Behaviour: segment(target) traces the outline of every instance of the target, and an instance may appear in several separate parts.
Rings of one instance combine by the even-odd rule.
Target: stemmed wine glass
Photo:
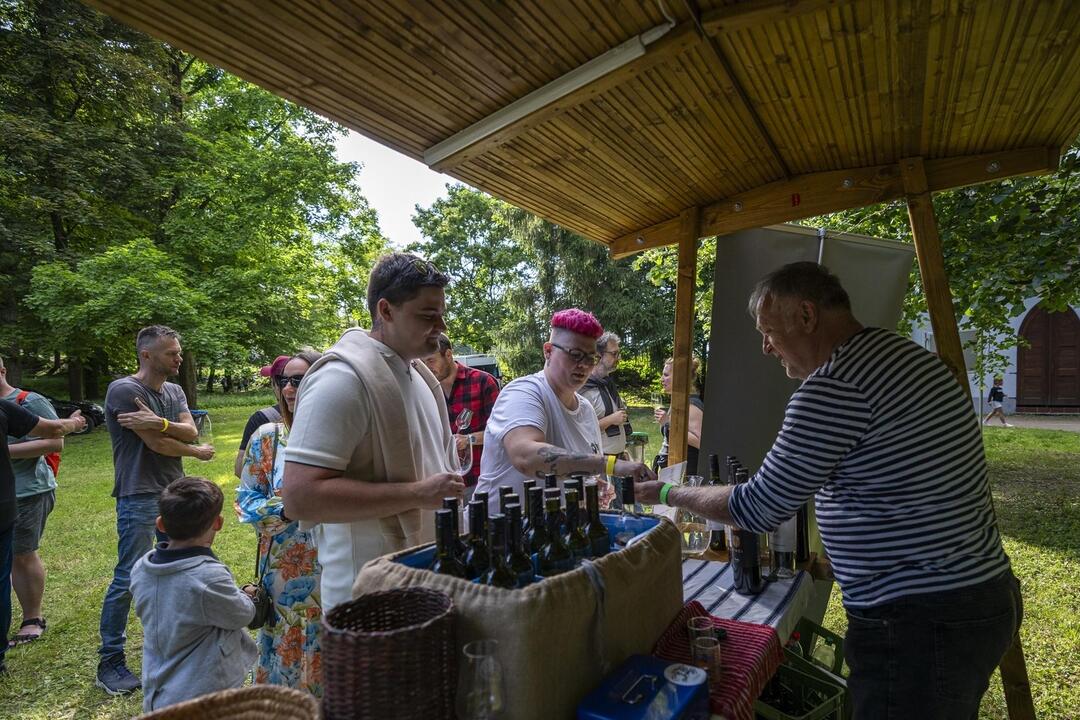
[[[455,419],[452,425],[455,435],[454,439],[458,473],[464,476],[469,473],[473,465],[472,436],[467,432],[473,416],[471,409],[463,408]],[[463,444],[459,443],[459,436],[464,436],[467,441]]]

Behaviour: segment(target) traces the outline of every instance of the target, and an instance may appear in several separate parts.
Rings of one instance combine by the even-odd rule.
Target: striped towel
[[[722,659],[722,677],[720,682],[710,685],[710,707],[712,712],[728,720],[754,720],[754,703],[783,660],[783,651],[775,630],[768,626],[714,618],[714,624],[725,629],[728,637],[721,643]],[[653,654],[666,660],[687,663],[691,661],[689,641],[686,625],[690,618],[709,615],[699,602],[691,601],[686,605],[653,648]]]
[[[683,562],[682,568],[683,578],[684,602],[698,601],[708,613],[717,617],[772,626],[784,640],[789,636],[809,603],[814,584],[813,579],[804,571],[797,572],[794,578],[767,583],[762,593],[752,596],[742,595],[735,591],[730,563],[687,558]]]

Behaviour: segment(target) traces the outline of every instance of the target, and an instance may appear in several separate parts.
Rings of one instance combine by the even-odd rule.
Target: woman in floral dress
[[[263,584],[273,603],[273,625],[268,624],[258,631],[259,660],[255,670],[254,682],[283,685],[309,692],[318,697],[322,694],[321,654],[318,633],[321,614],[319,587],[320,568],[311,534],[300,530],[298,523],[284,516],[281,495],[286,447],[297,400],[297,389],[303,376],[321,354],[312,350],[305,350],[291,358],[280,375],[270,378],[280,389],[282,422],[263,425],[253,434],[246,449],[235,508],[241,522],[254,524],[257,533],[259,557],[264,569]]]

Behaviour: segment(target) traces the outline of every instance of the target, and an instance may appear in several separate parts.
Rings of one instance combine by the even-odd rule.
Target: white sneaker
[[[1005,422],[1004,425],[1004,427],[1013,427],[1015,426],[1007,422]]]

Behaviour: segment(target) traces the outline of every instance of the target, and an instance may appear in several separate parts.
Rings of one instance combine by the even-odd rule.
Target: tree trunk
[[[46,375],[56,375],[61,371],[62,365],[62,357],[60,351],[54,349],[53,356],[53,366],[47,371]]]
[[[85,396],[83,381],[83,366],[80,358],[68,356],[68,383],[69,399],[73,402],[78,402],[83,400]]]
[[[195,355],[193,351],[188,350],[183,353],[183,360],[178,373],[178,381],[186,396],[187,402],[190,409],[197,409],[197,372]]]
[[[100,383],[101,376],[105,371],[105,365],[104,358],[102,353],[96,353],[94,357],[85,365],[83,375],[85,397],[92,399],[98,399],[102,397]]]
[[[215,382],[216,374],[216,367],[211,367],[208,376],[206,384],[206,393],[213,393],[213,387]]]

